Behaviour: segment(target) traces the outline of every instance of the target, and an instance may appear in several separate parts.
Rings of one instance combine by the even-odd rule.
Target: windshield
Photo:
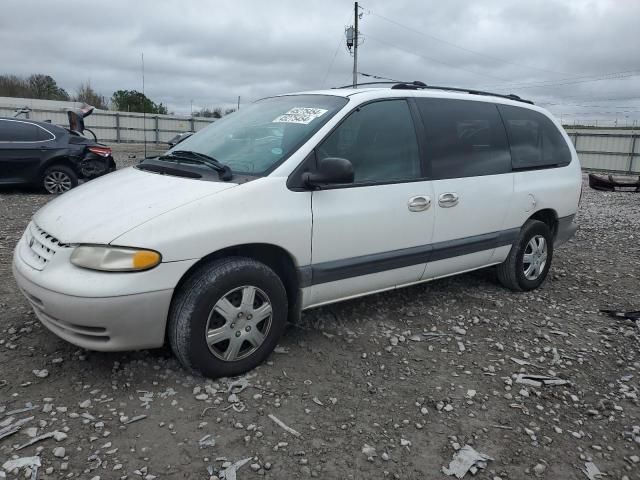
[[[257,175],[263,174],[283,160],[307,140],[339,110],[347,103],[348,99],[342,97],[326,95],[292,95],[264,99],[254,103],[215,122],[175,146],[170,152],[188,150],[211,156],[223,164],[229,166],[234,173]]]

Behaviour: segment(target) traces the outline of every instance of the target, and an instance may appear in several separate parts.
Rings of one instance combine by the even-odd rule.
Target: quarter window
[[[504,120],[509,138],[513,165],[513,169],[522,169],[541,168],[568,165],[571,161],[571,153],[563,137],[551,120],[541,113],[528,109],[505,105],[499,105],[499,110]]]
[[[511,172],[511,162],[506,133],[496,106],[488,102],[431,98],[416,99],[425,127],[427,156],[431,166],[431,175],[433,179],[443,179],[501,174]]]
[[[316,151],[319,159],[330,157],[338,157],[348,159],[353,165],[356,183],[385,182],[421,178],[420,158],[415,130],[408,105],[405,100],[387,100],[368,104],[357,109],[330,134],[318,147]]]

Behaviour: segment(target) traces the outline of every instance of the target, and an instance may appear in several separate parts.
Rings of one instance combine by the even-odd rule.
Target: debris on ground
[[[295,436],[296,437],[301,437],[301,435],[299,432],[288,426],[274,415],[269,413],[268,417],[283,429],[287,432]]]
[[[526,374],[517,374],[515,379],[515,383],[522,384],[535,387],[540,387],[544,385],[549,386],[556,386],[565,385],[569,383],[568,381],[560,378],[546,375]]]
[[[600,309],[600,312],[608,315],[614,318],[631,320],[634,321],[640,320],[640,311],[625,311],[605,309]]]
[[[249,457],[234,463],[225,468],[218,473],[219,480],[236,480],[236,473],[239,469],[250,461],[251,461],[251,457]]]
[[[603,474],[593,462],[585,462],[585,468],[582,470],[589,480],[602,480]]]
[[[623,191],[640,192],[640,176],[626,176],[622,178],[614,178],[614,176],[610,174],[605,176],[603,175],[597,175],[593,173],[589,173],[588,176],[590,187],[595,190],[611,192],[616,191]]]
[[[216,442],[212,434],[207,434],[198,441],[200,448],[215,447],[216,443]]]
[[[23,457],[10,460],[4,462],[2,467],[5,471],[9,473],[22,469],[26,469],[25,477],[29,477],[32,479],[36,479],[38,470],[41,465],[41,460],[39,456],[32,456],[30,457]]]
[[[144,419],[147,418],[147,415],[141,414],[143,415],[138,415],[131,418],[127,419],[121,422],[125,425],[127,425]]]
[[[362,448],[362,453],[366,456],[369,461],[373,461],[374,457],[377,457],[377,453],[375,448],[367,444],[363,444],[365,445]]]
[[[34,419],[36,417],[30,416],[32,417],[27,417],[17,421],[2,428],[0,428],[0,440],[16,433],[21,430],[24,425]]]
[[[21,450],[34,444],[47,439],[52,438],[59,442],[67,438],[67,434],[63,432],[53,431],[37,436],[33,438],[29,441],[16,447],[15,446],[15,450]]]
[[[459,479],[462,479],[470,471],[474,476],[478,470],[486,468],[487,462],[494,459],[488,455],[477,452],[474,448],[468,445],[465,445],[455,453],[453,458],[448,467],[442,467],[442,472],[447,475],[451,476],[455,476]]]

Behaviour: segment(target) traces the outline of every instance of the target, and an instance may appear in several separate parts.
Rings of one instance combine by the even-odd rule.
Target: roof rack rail
[[[411,90],[423,89],[438,90],[467,93],[475,95],[481,95],[498,97],[530,104],[534,105],[534,102],[520,97],[514,94],[502,94],[472,89],[453,87],[429,85],[419,81],[414,81],[412,82],[408,82],[398,83],[391,87],[393,89],[413,89]]]
[[[399,89],[412,90],[425,89],[467,93],[475,95],[481,95],[498,97],[526,103],[533,105],[535,103],[530,100],[524,99],[514,94],[501,94],[479,90],[454,87],[428,85],[418,80],[410,82],[382,81],[377,81],[358,83],[357,87],[361,86],[376,85],[393,85],[390,89]],[[333,88],[338,89],[353,88],[352,84]]]

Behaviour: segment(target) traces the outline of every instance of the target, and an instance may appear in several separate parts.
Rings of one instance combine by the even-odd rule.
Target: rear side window
[[[0,120],[0,142],[34,142],[44,140],[50,138],[50,135],[37,126],[31,123],[19,121],[5,120]]]
[[[408,103],[404,100],[385,100],[367,104],[358,108],[331,133],[316,149],[318,158],[339,157],[349,160],[354,167],[355,183],[381,183],[421,178],[421,166],[416,134]]]
[[[568,165],[571,161],[571,153],[563,137],[551,120],[541,113],[529,109],[504,105],[499,105],[498,107],[505,123],[510,143],[513,167],[515,169],[533,169]]]
[[[417,103],[425,126],[426,139],[425,146],[431,169],[432,179],[444,179],[501,174],[511,172],[511,159],[505,130],[496,106],[490,103],[475,101],[429,98],[416,98]]]

